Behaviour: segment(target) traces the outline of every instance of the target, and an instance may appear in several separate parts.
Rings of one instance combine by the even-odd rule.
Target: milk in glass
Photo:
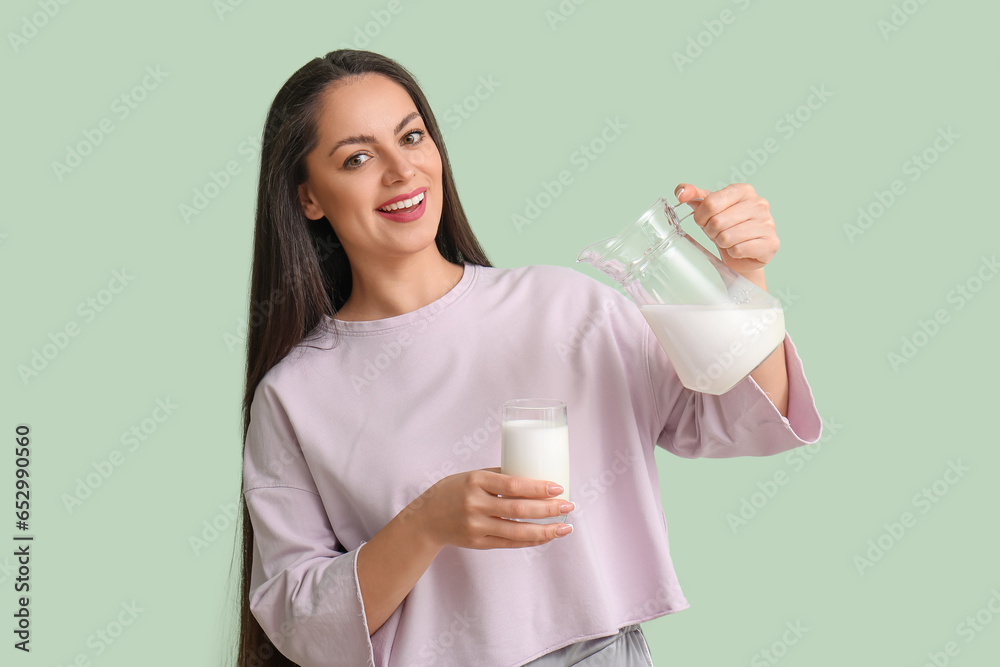
[[[554,497],[568,500],[570,488],[569,436],[567,424],[555,425],[551,421],[526,419],[516,419],[503,422],[502,430],[501,469],[503,474],[555,482],[563,487],[564,493]]]

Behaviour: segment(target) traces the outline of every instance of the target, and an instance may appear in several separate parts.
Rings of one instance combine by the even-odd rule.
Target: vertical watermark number
[[[14,622],[15,648],[29,653],[30,631],[30,613],[29,609],[31,541],[34,536],[15,533],[13,551],[16,561],[17,570],[14,582],[14,590],[18,595],[13,616]],[[15,428],[15,476],[14,480],[15,530],[22,532],[29,530],[30,511],[30,427],[22,423]]]

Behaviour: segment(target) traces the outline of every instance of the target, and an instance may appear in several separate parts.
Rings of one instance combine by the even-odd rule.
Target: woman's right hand
[[[522,518],[546,518],[565,514],[572,509],[560,509],[565,504],[574,505],[569,501],[553,497],[563,492],[559,486],[552,494],[548,487],[550,482],[501,474],[499,466],[457,473],[443,478],[430,487],[408,507],[418,514],[428,536],[441,547],[447,544],[476,549],[515,548],[541,545],[570,533],[573,527],[563,523],[542,524],[514,521],[501,517]]]

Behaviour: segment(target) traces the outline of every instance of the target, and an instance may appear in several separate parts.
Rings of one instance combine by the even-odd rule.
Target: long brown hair
[[[325,315],[333,316],[350,295],[352,283],[349,260],[326,217],[314,222],[305,217],[298,195],[298,186],[309,178],[305,159],[318,143],[317,121],[324,91],[337,80],[372,73],[383,75],[405,87],[422,117],[429,134],[440,152],[442,163],[443,208],[435,243],[443,257],[453,263],[492,266],[472,232],[459,199],[443,139],[431,108],[413,76],[397,62],[371,51],[334,50],[322,58],[314,58],[290,77],[275,95],[263,128],[252,263],[246,371],[242,411],[244,449],[250,418],[250,408],[256,387],[266,373],[300,343],[313,337]],[[270,667],[295,664],[278,651],[250,611],[249,600],[254,534],[241,485],[240,503],[242,522],[239,634],[235,667]]]

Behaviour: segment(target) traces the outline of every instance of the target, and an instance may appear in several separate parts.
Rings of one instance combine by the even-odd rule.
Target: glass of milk
[[[569,437],[566,403],[558,400],[531,398],[507,400],[503,403],[502,416],[501,469],[502,474],[549,481],[561,485],[565,491],[554,498],[569,499],[570,485]],[[524,518],[514,520],[542,523],[564,522],[568,515],[540,519]]]

